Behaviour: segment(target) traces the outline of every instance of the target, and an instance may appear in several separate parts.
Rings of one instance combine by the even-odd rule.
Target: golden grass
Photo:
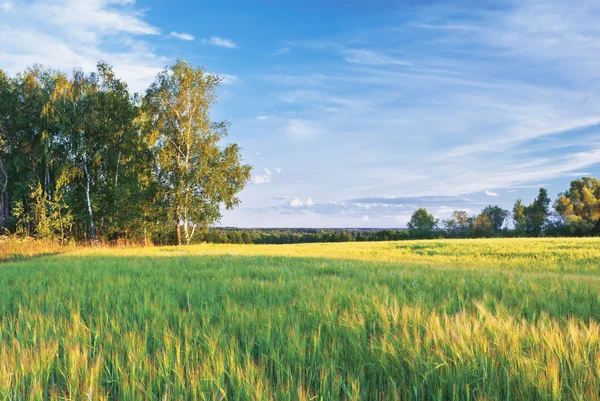
[[[460,267],[469,269],[488,268],[527,271],[571,271],[595,273],[600,267],[600,238],[518,238],[514,239],[471,239],[371,242],[359,242],[271,245],[205,244],[176,247],[80,248],[74,255],[140,256],[148,257],[159,256],[179,257],[184,256],[279,256],[295,258],[323,258],[425,265]]]
[[[0,262],[5,262],[11,260],[22,260],[68,252],[74,250],[76,246],[70,245],[61,245],[58,241],[52,240],[38,240],[31,238],[21,238],[13,236],[0,236]]]

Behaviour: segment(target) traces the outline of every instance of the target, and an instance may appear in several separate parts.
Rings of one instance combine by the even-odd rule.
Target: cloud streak
[[[223,38],[216,36],[211,36],[213,37],[207,39],[203,39],[203,43],[211,45],[225,48],[234,49],[238,48],[238,45],[232,41],[233,40]]]
[[[392,57],[379,52],[365,49],[349,49],[342,52],[345,61],[351,63],[378,66],[396,65],[403,66],[413,66],[414,64],[410,62]]]
[[[173,31],[170,34],[170,36],[181,40],[188,41],[192,41],[195,39],[194,36],[188,33],[181,33]]]

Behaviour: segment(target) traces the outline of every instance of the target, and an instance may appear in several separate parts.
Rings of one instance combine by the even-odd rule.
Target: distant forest
[[[56,239],[62,242],[95,241],[129,241],[160,244],[187,244],[200,242],[273,244],[315,242],[370,241],[439,238],[460,238],[536,236],[587,236],[600,234],[600,180],[586,177],[572,181],[569,188],[553,202],[543,187],[533,202],[527,206],[518,198],[511,211],[491,204],[474,217],[461,210],[454,211],[450,218],[440,221],[423,208],[415,210],[406,230],[326,230],[292,229],[249,230],[212,228],[220,221],[222,208],[235,208],[241,202],[237,195],[251,178],[251,166],[243,164],[238,144],[225,144],[229,123],[211,121],[210,110],[216,99],[215,92],[221,79],[180,60],[161,72],[143,96],[130,93],[126,84],[115,76],[111,67],[101,62],[95,72],[88,74],[76,69],[71,76],[37,66],[12,77],[0,70],[0,234]]]
[[[199,235],[196,241],[214,243],[261,244],[281,244],[327,242],[374,241],[445,238],[541,237],[591,236],[600,234],[600,180],[590,177],[584,177],[571,182],[569,189],[552,202],[545,188],[540,189],[538,195],[531,204],[526,205],[518,198],[510,211],[494,205],[486,206],[478,215],[470,216],[466,211],[455,210],[449,219],[438,220],[424,208],[415,209],[406,229],[307,229],[301,228],[279,229],[258,229],[214,228]]]

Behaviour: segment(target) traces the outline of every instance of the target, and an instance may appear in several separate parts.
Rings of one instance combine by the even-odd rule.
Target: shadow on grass
[[[7,256],[0,256],[0,264],[14,262],[29,261],[46,257],[49,257],[63,254],[66,252],[53,251],[55,252],[45,252],[34,254],[29,255],[19,254],[15,254]]]

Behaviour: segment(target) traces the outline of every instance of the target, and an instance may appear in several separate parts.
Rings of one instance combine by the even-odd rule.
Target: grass
[[[35,240],[31,238],[22,238],[11,236],[0,235],[0,262],[25,260],[67,252],[74,249],[74,246],[62,245],[57,241],[51,240]]]
[[[600,239],[507,240],[509,239],[291,245],[287,246],[229,245],[125,249],[79,249],[69,253],[0,265],[0,400],[487,400],[600,400]]]

